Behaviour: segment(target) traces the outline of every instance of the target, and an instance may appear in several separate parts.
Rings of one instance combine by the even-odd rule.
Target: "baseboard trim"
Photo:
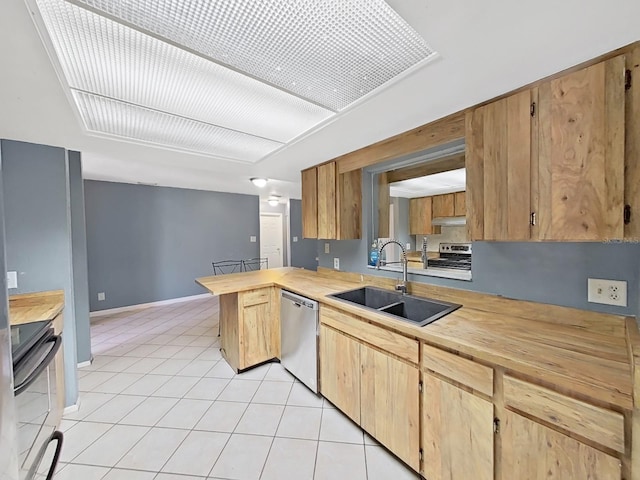
[[[77,402],[73,405],[68,406],[63,409],[63,416],[68,415],[74,413],[78,411],[80,407],[80,399],[79,396]]]
[[[92,360],[88,360],[90,361],[81,362],[77,364],[77,368],[82,368],[90,366],[92,362]]]
[[[142,309],[157,306],[169,305],[172,304],[186,302],[199,299],[210,298],[212,294],[208,293],[195,295],[165,300],[116,308],[91,312],[90,313],[91,318],[109,315],[129,311]]]

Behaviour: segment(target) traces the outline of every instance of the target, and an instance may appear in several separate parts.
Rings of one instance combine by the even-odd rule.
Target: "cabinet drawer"
[[[504,395],[505,405],[523,412],[622,453],[624,453],[624,420],[622,414],[591,405],[585,402],[568,397],[546,388],[534,385],[505,375],[504,380]]]
[[[423,344],[423,352],[421,365],[423,369],[430,370],[491,397],[493,394],[493,369],[431,346]]]
[[[243,292],[241,294],[241,305],[244,307],[270,302],[270,289],[268,288],[261,289]]]
[[[419,360],[419,350],[418,341],[408,338],[385,329],[368,323],[364,320],[350,314],[343,312],[321,304],[320,310],[321,322],[347,334],[352,336],[405,360],[417,364]]]

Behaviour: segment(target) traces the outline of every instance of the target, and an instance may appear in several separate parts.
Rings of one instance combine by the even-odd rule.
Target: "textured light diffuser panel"
[[[382,0],[102,0],[74,0],[106,13],[138,28],[176,43],[333,110],[338,111],[435,53],[418,33]]]
[[[280,143],[185,118],[156,111],[83,92],[72,90],[73,95],[88,130],[164,146],[220,156],[234,160],[254,162],[281,146]]]
[[[333,112],[149,36],[61,0],[37,0],[40,10],[69,85],[73,88],[132,103],[281,142],[287,142],[331,116]]]

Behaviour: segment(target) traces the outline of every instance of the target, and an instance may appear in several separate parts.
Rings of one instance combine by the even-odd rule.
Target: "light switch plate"
[[[98,300],[99,301],[103,301],[107,298],[106,297],[104,292],[100,292],[97,294]]]
[[[7,288],[12,289],[16,289],[18,288],[17,275],[17,271],[11,271],[7,272]]]
[[[330,243],[326,242],[324,245],[324,253],[326,254],[330,253]]]
[[[255,243],[257,241],[257,237],[255,236],[250,236],[250,241],[251,243]]]
[[[298,237],[296,236],[293,237],[293,242],[298,242]]]
[[[339,270],[340,269],[340,265],[339,258],[338,259],[337,257],[333,259],[334,263],[334,268],[335,270]]]
[[[627,307],[627,281],[622,281],[588,278],[588,302]]]

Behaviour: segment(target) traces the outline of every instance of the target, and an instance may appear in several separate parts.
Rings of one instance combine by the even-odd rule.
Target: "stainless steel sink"
[[[402,295],[401,293],[373,287],[364,287],[337,293],[328,296],[388,315],[397,319],[410,322],[419,326],[425,326],[461,307],[462,305],[410,295]]]

